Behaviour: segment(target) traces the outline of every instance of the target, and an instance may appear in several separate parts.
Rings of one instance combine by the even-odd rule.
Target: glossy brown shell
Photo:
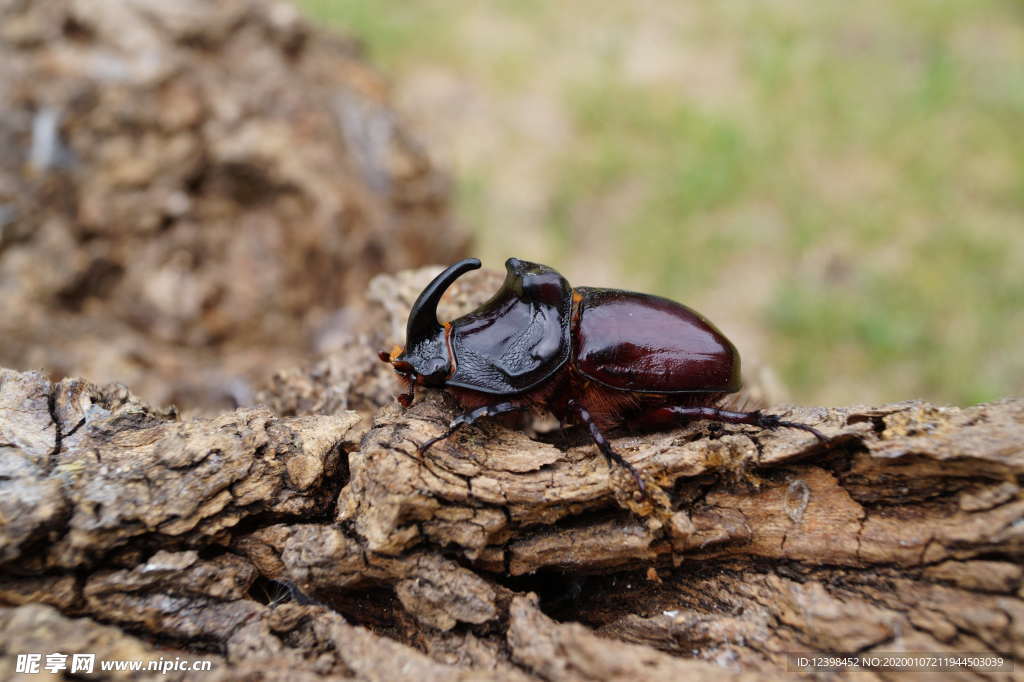
[[[740,359],[735,347],[715,326],[694,310],[665,298],[620,290],[579,287],[574,289],[575,367],[581,375],[612,388],[627,391],[664,394],[701,392],[706,393],[732,393],[740,388]]]

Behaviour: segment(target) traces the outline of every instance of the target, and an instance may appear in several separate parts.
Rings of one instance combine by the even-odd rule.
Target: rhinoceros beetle
[[[453,264],[433,279],[416,299],[407,322],[406,347],[379,353],[382,360],[390,363],[409,388],[397,398],[407,408],[412,402],[416,385],[446,389],[468,411],[454,418],[444,432],[419,446],[421,452],[478,419],[533,407],[544,407],[564,423],[581,422],[606,458],[628,469],[642,492],[646,486],[636,470],[613,449],[602,431],[621,426],[643,429],[667,428],[695,418],[768,428],[789,427],[808,431],[822,441],[826,438],[813,427],[761,413],[728,411],[717,407],[723,397],[740,389],[740,359],[736,348],[715,326],[696,311],[673,301],[653,295],[606,288],[571,287],[565,278],[550,267],[513,258],[506,260],[507,277],[497,293],[477,309],[450,322],[438,322],[436,308],[446,289],[460,276],[481,266],[479,259],[469,258]]]

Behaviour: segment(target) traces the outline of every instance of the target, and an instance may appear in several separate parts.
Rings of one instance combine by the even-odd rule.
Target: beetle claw
[[[426,453],[434,444],[447,438],[451,435],[451,432],[447,432],[439,436],[432,438],[426,441],[417,448],[418,454],[422,455]]]
[[[631,464],[622,460],[622,462],[634,479],[641,494],[646,495],[647,494],[646,485],[639,473]]]
[[[783,421],[779,421],[778,425],[783,427],[794,428],[809,432],[815,436],[819,441],[823,443],[828,441],[828,438],[818,430],[809,425],[793,422]]]
[[[801,423],[781,420],[776,415],[767,415],[759,414],[759,425],[763,428],[773,430],[780,427],[794,428],[812,433],[820,442],[827,442],[828,438],[818,430],[809,425]]]

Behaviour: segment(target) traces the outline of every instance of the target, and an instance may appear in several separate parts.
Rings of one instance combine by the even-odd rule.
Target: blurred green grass
[[[539,233],[540,253],[514,253],[553,263],[612,261],[626,283],[688,302],[716,320],[746,319],[745,334],[761,335],[756,358],[778,368],[795,399],[808,402],[852,403],[920,397],[967,404],[1024,392],[1024,8],[1013,0],[865,2],[855,6],[793,1],[780,3],[540,2],[443,3],[419,0],[388,6],[358,0],[301,0],[310,16],[357,35],[398,88],[426,67],[445,70],[501,106],[528,96],[542,102],[566,123],[555,144],[530,146],[511,123],[485,107],[480,115],[492,117],[487,151],[453,163],[459,187],[458,212],[476,228],[483,254],[504,257],[530,229]],[[501,157],[532,159],[541,209],[523,233],[510,236],[502,214],[504,181]]]

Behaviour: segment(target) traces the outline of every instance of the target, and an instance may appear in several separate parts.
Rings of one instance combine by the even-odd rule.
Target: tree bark
[[[371,352],[377,339],[353,344],[352,354],[279,376],[263,395],[267,407],[186,420],[140,403],[125,388],[69,379],[53,383],[37,372],[0,371],[0,597],[0,674],[13,672],[16,653],[95,652],[102,658],[206,658],[215,669],[203,679],[512,679],[521,680],[708,679],[774,676],[786,670],[788,653],[985,652],[1018,662],[1024,653],[1024,499],[1024,399],[959,409],[911,401],[878,407],[775,409],[788,419],[812,424],[829,438],[823,445],[806,432],[698,423],[667,432],[613,436],[613,446],[642,473],[651,494],[640,495],[627,472],[609,465],[583,434],[488,423],[470,427],[420,455],[416,445],[441,432],[456,408],[443,393],[422,391],[408,411],[384,399],[395,387]],[[375,295],[406,303],[431,271],[376,281]],[[446,303],[455,314],[491,289],[459,291]]]

